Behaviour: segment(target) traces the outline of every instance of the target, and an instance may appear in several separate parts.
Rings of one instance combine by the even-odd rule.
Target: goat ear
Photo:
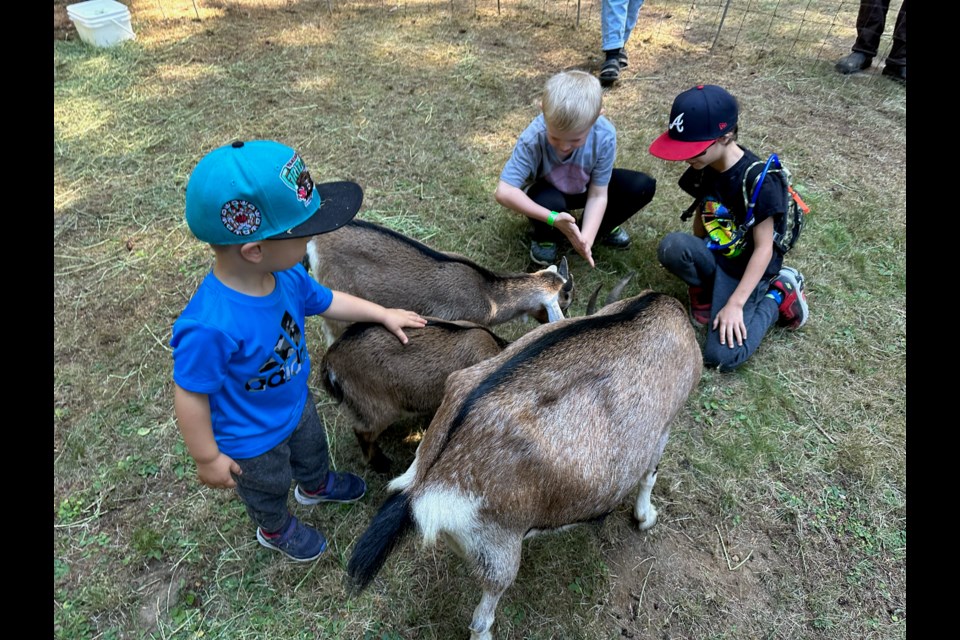
[[[560,263],[559,270],[559,274],[564,280],[568,279],[569,275],[569,271],[568,264],[566,256],[563,256]]]
[[[563,285],[561,290],[568,293],[572,291],[574,286],[574,278],[572,273],[569,273]]]

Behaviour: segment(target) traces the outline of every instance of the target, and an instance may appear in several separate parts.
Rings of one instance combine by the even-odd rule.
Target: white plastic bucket
[[[74,24],[82,41],[98,47],[108,47],[136,37],[131,25],[129,10],[126,6],[114,0],[87,0],[87,1],[66,6],[68,16]]]

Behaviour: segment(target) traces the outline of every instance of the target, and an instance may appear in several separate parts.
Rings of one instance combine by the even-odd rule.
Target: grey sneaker
[[[534,240],[530,246],[530,257],[533,262],[542,266],[549,266],[556,263],[557,255],[558,251],[556,243],[552,242],[538,242]]]
[[[615,248],[625,248],[629,246],[630,242],[630,237],[622,227],[617,226],[604,238],[601,240],[601,244]]]
[[[836,63],[835,67],[838,72],[845,75],[859,72],[870,67],[872,63],[872,58],[861,52],[853,52],[842,58]]]

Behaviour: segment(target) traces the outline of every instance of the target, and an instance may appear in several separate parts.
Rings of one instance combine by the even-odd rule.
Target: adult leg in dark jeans
[[[905,82],[906,76],[906,0],[904,0],[897,17],[894,30],[892,45],[889,53],[886,58],[883,74]]]
[[[882,35],[885,29],[890,0],[861,0],[856,23],[857,37],[850,54],[839,60],[835,68],[841,73],[848,74],[869,68],[878,53]],[[905,82],[906,52],[906,0],[904,0],[899,11],[894,29],[893,44],[887,59],[884,74]]]
[[[886,17],[889,8],[890,0],[861,0],[856,23],[857,37],[851,51],[862,53],[872,59],[877,56],[880,39],[885,27]]]

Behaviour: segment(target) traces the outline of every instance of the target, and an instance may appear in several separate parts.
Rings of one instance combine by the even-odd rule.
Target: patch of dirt
[[[54,40],[67,41],[71,41],[77,38],[78,34],[74,25],[67,13],[66,8],[68,4],[74,4],[76,1],[58,0],[53,0],[54,18]]]

